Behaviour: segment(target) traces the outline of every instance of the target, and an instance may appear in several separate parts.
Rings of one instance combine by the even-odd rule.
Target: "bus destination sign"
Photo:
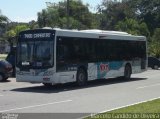
[[[53,37],[51,36],[52,34],[51,33],[35,33],[35,34],[24,34],[24,38],[26,38],[26,39],[34,39],[34,38],[37,39],[37,38],[50,38],[50,37]],[[54,34],[53,35],[54,35]]]

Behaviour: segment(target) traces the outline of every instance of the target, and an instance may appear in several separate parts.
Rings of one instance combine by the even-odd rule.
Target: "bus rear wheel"
[[[131,77],[131,72],[132,74],[131,67],[130,65],[126,65],[125,67],[124,74],[124,79],[129,80]]]
[[[86,71],[82,68],[80,68],[79,70],[78,68],[76,80],[78,86],[83,86],[87,84],[87,75]]]
[[[42,84],[46,87],[51,87],[54,86],[50,83],[44,83]]]
[[[158,65],[155,65],[151,68],[157,70],[158,70]]]

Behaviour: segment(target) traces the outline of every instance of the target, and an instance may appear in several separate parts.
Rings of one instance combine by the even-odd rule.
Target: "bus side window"
[[[58,60],[63,61],[65,61],[68,57],[68,48],[64,45],[58,45],[57,54]]]

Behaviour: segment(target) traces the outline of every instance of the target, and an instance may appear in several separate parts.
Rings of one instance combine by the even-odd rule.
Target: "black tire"
[[[154,65],[153,68],[153,69],[158,70],[158,65]]]
[[[5,78],[3,74],[1,72],[0,75],[0,81],[5,81],[9,78]]]
[[[46,87],[51,87],[54,86],[50,83],[44,83],[42,84]]]
[[[125,67],[124,74],[124,79],[129,80],[131,77],[132,72],[131,67],[130,65],[126,65]]]
[[[76,81],[78,86],[85,86],[87,83],[87,74],[85,70],[81,68],[77,71]]]
[[[152,69],[154,69],[154,66],[151,66]]]

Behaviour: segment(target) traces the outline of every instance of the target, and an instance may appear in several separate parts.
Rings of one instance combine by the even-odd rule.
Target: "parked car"
[[[151,67],[152,69],[156,69],[160,68],[160,60],[154,57],[148,57],[148,67]]]
[[[0,63],[0,81],[6,81],[12,74],[13,70],[12,65],[8,62],[4,60],[1,60]]]
[[[13,71],[12,76],[15,76],[15,66],[16,52],[16,46],[13,46],[11,49],[11,50],[8,54],[5,60],[9,62],[12,66],[13,67]]]

